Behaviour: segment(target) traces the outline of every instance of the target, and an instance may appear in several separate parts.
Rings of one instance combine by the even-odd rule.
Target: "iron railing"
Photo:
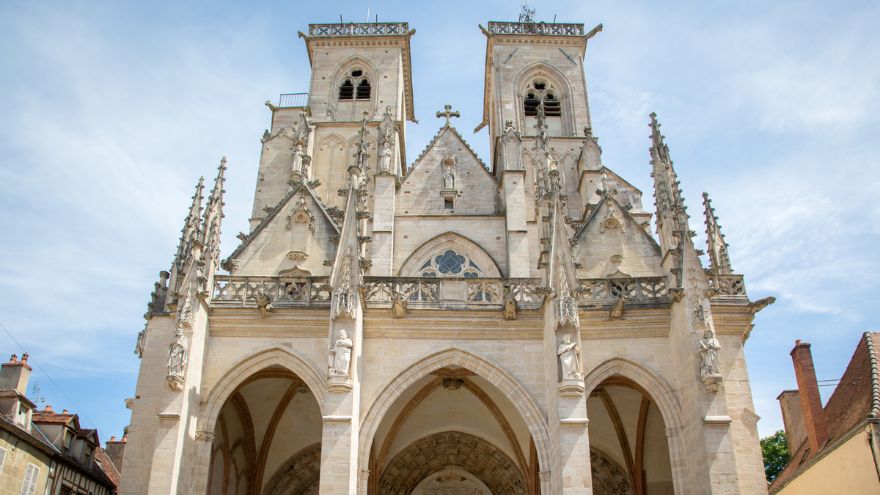
[[[280,108],[305,107],[308,106],[309,93],[289,93],[287,94],[280,94],[278,106]]]

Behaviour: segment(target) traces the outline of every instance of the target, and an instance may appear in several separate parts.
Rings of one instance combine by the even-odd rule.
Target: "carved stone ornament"
[[[718,352],[721,348],[720,344],[711,328],[707,328],[699,342],[700,348],[700,370],[701,378],[708,392],[715,393],[721,389],[723,378],[720,371]]]
[[[351,270],[351,254],[350,252],[344,256],[337,287],[334,293],[334,318],[354,319],[355,315],[354,296],[351,284],[352,271]]]
[[[186,296],[182,305],[178,311],[178,324],[184,328],[191,328],[194,320],[194,314],[190,297]]]
[[[332,377],[337,376],[348,377],[350,373],[350,363],[353,344],[352,340],[348,337],[346,330],[339,330],[339,336],[335,341],[329,352],[329,375]]]
[[[176,391],[182,391],[184,387],[185,375],[188,363],[188,353],[186,340],[179,326],[169,347],[169,356],[167,362],[167,368],[166,381],[170,389]]]
[[[139,358],[142,358],[145,346],[145,342],[147,329],[148,324],[145,324],[144,328],[138,333],[135,347],[134,352]]]
[[[607,231],[619,230],[622,232],[624,231],[622,218],[616,212],[613,206],[609,203],[607,206],[607,211],[605,216],[599,226],[600,233],[603,233]]]
[[[213,432],[202,430],[198,430],[195,434],[195,440],[201,441],[212,442],[215,437],[215,433]]]
[[[255,300],[257,307],[257,309],[261,317],[267,317],[271,312],[274,308],[272,304],[271,298],[261,290],[255,295]]]
[[[567,278],[564,274],[560,274],[560,285],[556,302],[557,316],[557,326],[560,328],[579,328],[579,319],[577,303],[570,290]]]
[[[518,304],[514,296],[512,291],[507,290],[504,299],[502,310],[502,317],[506,320],[516,320],[518,315]]]
[[[379,136],[378,169],[379,173],[391,173],[391,162],[397,129],[392,116],[392,109],[388,105],[383,116],[383,120],[379,128]]]
[[[391,309],[392,317],[397,319],[406,317],[408,304],[407,300],[403,298],[395,297],[392,302]]]
[[[314,233],[314,217],[311,212],[310,208],[308,208],[305,197],[300,193],[295,207],[291,211],[287,218],[286,230],[292,230],[295,223],[296,224],[308,224],[308,229]]]

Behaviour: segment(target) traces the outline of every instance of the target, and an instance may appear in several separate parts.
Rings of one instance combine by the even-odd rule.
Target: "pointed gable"
[[[487,170],[483,163],[454,128],[448,125],[443,127],[416,160],[398,192],[398,213],[413,215],[453,214],[458,215],[495,215],[497,210],[497,183]],[[451,166],[454,170],[453,187],[449,188],[448,179],[444,181],[444,169]],[[451,199],[451,209],[446,201]]]
[[[323,265],[325,261],[334,257],[340,229],[335,225],[326,208],[309,188],[301,185],[294,187],[262,221],[252,233],[243,238],[243,242],[224,263],[224,267],[235,275],[252,276],[278,275],[283,276],[323,276],[329,274],[329,268]]]
[[[662,276],[661,259],[659,247],[656,242],[620,204],[609,195],[605,195],[576,233],[572,250],[575,261],[580,265],[578,276],[582,278],[602,278],[612,276],[618,277],[623,276],[641,277]]]

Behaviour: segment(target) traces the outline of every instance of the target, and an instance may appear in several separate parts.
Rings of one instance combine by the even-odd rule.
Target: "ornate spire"
[[[665,251],[679,247],[679,243],[688,233],[688,219],[677,177],[669,154],[669,150],[660,131],[661,124],[657,121],[656,115],[653,111],[650,115],[651,139],[652,144],[649,150],[651,158],[652,172],[656,210],[657,231],[661,241],[661,247]]]
[[[181,268],[186,262],[194,240],[199,239],[204,185],[204,177],[202,176],[197,183],[190,208],[185,220],[176,254],[173,263],[177,268]]]
[[[214,186],[209,196],[205,209],[202,226],[203,242],[205,248],[203,252],[203,258],[216,258],[219,254],[220,245],[221,223],[224,216],[223,211],[224,201],[223,201],[226,165],[227,159],[223,156],[218,167],[218,173],[214,180]]]
[[[369,112],[364,111],[360,129],[358,132],[358,143],[357,148],[353,156],[354,160],[353,164],[348,168],[349,175],[354,176],[356,175],[361,176],[365,174],[366,170],[366,162],[369,157],[368,148],[367,136],[369,133],[367,129],[367,125],[369,121]]]
[[[545,119],[545,109],[542,101],[537,106],[536,126],[534,126],[538,131],[535,148],[533,150],[537,152],[539,163],[536,172],[536,193],[539,200],[544,200],[556,198],[565,199],[561,197],[561,186],[558,162],[549,145],[547,134],[547,127]]]
[[[729,248],[721,231],[721,227],[718,223],[718,219],[711,204],[708,193],[703,192],[703,200],[705,215],[708,254],[710,259],[711,264],[710,271],[717,275],[731,274],[733,271],[731,265],[727,248]]]

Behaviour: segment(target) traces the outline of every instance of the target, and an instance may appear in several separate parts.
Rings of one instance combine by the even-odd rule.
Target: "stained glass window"
[[[475,278],[483,276],[482,269],[465,255],[459,253],[451,249],[447,249],[440,254],[433,256],[420,267],[420,275],[424,277],[452,277]]]

